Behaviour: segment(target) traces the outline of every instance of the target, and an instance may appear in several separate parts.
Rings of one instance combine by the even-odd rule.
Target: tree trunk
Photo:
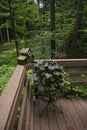
[[[43,14],[43,12],[41,8],[40,9],[41,0],[37,0],[38,6],[39,19],[40,25],[40,35],[42,31],[43,33],[43,19],[41,18]],[[43,56],[45,52],[44,45],[44,40],[42,36],[41,37],[41,52]]]
[[[7,37],[8,43],[10,41],[9,34],[9,30],[7,26]]]
[[[75,25],[72,37],[72,41],[70,51],[70,58],[75,58],[76,56],[77,44],[79,36],[79,31],[81,24],[82,17],[83,7],[83,0],[78,0],[78,4],[77,13]]]
[[[3,28],[3,41],[6,42],[7,40],[6,28]]]
[[[51,0],[51,34],[52,32],[51,39],[51,58],[55,58],[55,49],[56,51],[55,44],[55,0]]]
[[[40,0],[37,0],[38,6],[39,17],[41,17],[40,5]]]
[[[42,13],[42,9],[40,8],[41,0],[37,0],[38,6],[38,10],[40,23],[40,27],[42,30],[42,18],[41,20]]]
[[[0,42],[3,43],[3,36],[1,28],[0,31]]]
[[[11,0],[8,0],[9,7],[10,19],[13,31],[14,34],[15,44],[16,49],[17,57],[19,56],[18,46],[18,42],[17,41],[15,28],[14,23],[14,11],[12,11],[11,4]]]

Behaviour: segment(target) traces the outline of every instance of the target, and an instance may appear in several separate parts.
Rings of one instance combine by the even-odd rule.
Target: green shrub
[[[0,96],[1,94],[1,93],[6,85],[11,76],[13,72],[15,67],[13,67],[6,65],[4,65],[0,67]]]

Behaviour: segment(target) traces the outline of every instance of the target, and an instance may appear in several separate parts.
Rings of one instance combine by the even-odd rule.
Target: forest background
[[[1,93],[5,86],[14,69],[17,64],[17,56],[19,56],[21,48],[26,47],[30,48],[33,52],[35,59],[48,58],[86,58],[87,56],[87,1],[85,0],[72,0],[74,1],[68,0],[18,0],[1,0],[0,3],[0,93]]]

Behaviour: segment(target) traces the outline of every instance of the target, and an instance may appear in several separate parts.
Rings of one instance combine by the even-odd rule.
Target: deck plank
[[[41,130],[49,130],[49,125],[48,116],[48,112],[46,110],[43,115],[43,116],[40,117],[41,123],[40,121],[41,125],[39,126],[41,126]],[[46,105],[46,103],[45,102],[40,100],[40,113],[41,113]]]
[[[77,112],[85,128],[86,126],[87,128],[87,116],[85,112],[79,102],[80,101],[76,99],[72,101],[74,106],[75,106]]]
[[[87,105],[86,100],[84,103],[84,100],[80,99],[78,101],[82,107],[84,112],[85,112],[86,116],[87,114]]]
[[[33,109],[34,115],[33,113],[34,117],[32,118],[34,118],[33,122],[33,126],[34,130],[40,130],[40,117],[39,116],[40,110],[39,106],[40,108],[40,102],[36,100],[36,102],[35,100],[33,105],[34,111]]]
[[[57,125],[58,123],[59,130],[67,130],[67,127],[66,122],[64,118],[64,113],[63,113],[57,112],[59,111],[55,109],[55,114],[57,121]],[[61,107],[59,102],[55,103],[55,105],[63,112],[62,107]]]
[[[69,110],[71,113],[71,115],[73,119],[74,123],[76,126],[77,130],[84,130],[84,127],[81,121],[81,119],[80,119],[78,114],[75,108],[72,103],[72,100],[67,100],[67,102],[66,102],[68,106]]]
[[[48,113],[49,125],[49,130],[59,130],[56,118],[55,117],[55,111],[51,103],[48,108]]]
[[[87,100],[87,99],[83,100],[85,99],[73,99],[75,100],[67,99],[59,99],[56,103],[57,107],[63,111],[63,114],[59,113],[51,104],[48,108],[47,111],[44,112],[43,116],[40,117],[40,113],[44,108],[46,104],[46,102],[40,100],[39,102],[37,99],[36,103],[33,108],[34,108],[34,115],[33,113],[34,117],[33,116],[34,129],[32,130],[83,130],[87,129],[87,102],[86,104]]]
[[[67,130],[77,130],[72,117],[66,102],[66,99],[62,99],[56,102],[60,102],[62,111],[63,111],[65,121],[66,121]]]

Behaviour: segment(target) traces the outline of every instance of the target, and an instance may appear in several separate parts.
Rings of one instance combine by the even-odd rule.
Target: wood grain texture
[[[22,88],[24,84],[24,82],[26,70],[24,66],[20,66],[18,65],[15,70],[15,71],[12,76],[5,89],[2,94],[0,98],[1,98],[0,101],[0,130],[8,130],[13,129],[13,127],[14,123],[17,110],[18,104],[18,103],[20,100],[20,99]]]
[[[41,118],[39,114],[41,110],[43,110],[46,104],[46,102],[37,100],[35,105],[35,102],[34,104],[34,108],[33,106],[34,112],[33,119],[34,125],[34,129],[32,130],[83,130],[87,129],[87,102],[86,104],[87,99],[86,98],[84,102],[84,99],[73,99],[75,100],[67,99],[59,99],[56,103],[57,107],[59,107],[63,112],[63,114],[59,113],[51,104],[48,108],[47,111],[46,110]]]

